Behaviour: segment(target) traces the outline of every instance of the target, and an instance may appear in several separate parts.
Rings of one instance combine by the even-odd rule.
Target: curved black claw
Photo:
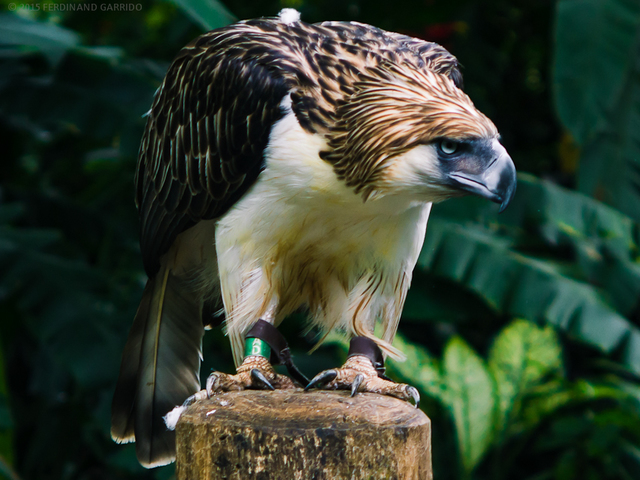
[[[329,383],[335,379],[338,374],[336,370],[327,370],[322,372],[314,377],[303,390],[307,391],[315,387],[321,387]]]
[[[365,378],[363,374],[359,373],[355,376],[355,377],[352,384],[351,393],[351,397],[355,396],[355,395],[358,391],[364,379]]]
[[[250,373],[251,374],[252,384],[254,386],[259,387],[270,390],[276,390],[262,372],[258,369],[252,369]]]
[[[406,391],[414,401],[415,408],[419,408],[420,400],[420,395],[417,389],[411,386],[408,386],[406,390]]]

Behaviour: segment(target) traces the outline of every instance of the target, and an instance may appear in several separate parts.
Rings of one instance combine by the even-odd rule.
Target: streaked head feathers
[[[322,158],[332,163],[339,176],[358,191],[370,192],[394,158],[420,144],[427,144],[442,138],[461,141],[482,138],[492,138],[498,135],[496,127],[487,117],[477,110],[467,95],[446,75],[427,69],[418,69],[408,64],[398,65],[385,62],[379,66],[368,69],[354,85],[354,93],[338,107],[338,122],[327,136],[330,150],[322,153]]]

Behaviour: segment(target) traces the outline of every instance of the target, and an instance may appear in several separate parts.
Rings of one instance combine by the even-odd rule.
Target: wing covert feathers
[[[154,467],[172,462],[175,457],[175,432],[167,430],[162,417],[174,407],[181,404],[186,398],[200,389],[199,373],[201,360],[201,343],[204,330],[201,320],[202,301],[167,267],[163,267],[155,278],[148,281],[125,348],[120,374],[112,406],[112,437],[118,442],[127,442],[135,440],[138,459],[143,466]]]
[[[271,75],[266,67],[192,45],[186,48],[174,62],[156,96],[142,141],[136,180],[136,196],[141,222],[141,245],[144,264],[148,274],[153,276],[159,267],[159,259],[170,247],[178,235],[201,220],[217,218],[226,212],[256,179],[262,167],[263,151],[267,144],[271,125],[282,116],[280,103],[287,90],[282,80]]]

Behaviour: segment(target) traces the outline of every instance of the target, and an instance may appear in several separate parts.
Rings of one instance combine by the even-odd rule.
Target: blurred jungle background
[[[298,8],[304,21],[354,20],[438,42],[457,55],[464,68],[465,89],[477,106],[495,122],[519,170],[519,187],[512,205],[500,216],[495,205],[473,199],[454,200],[435,206],[396,343],[409,355],[406,363],[388,362],[391,376],[420,388],[424,410],[432,419],[435,479],[639,479],[640,471],[640,3],[636,0],[241,0],[135,0],[125,4],[98,3],[88,11],[72,11],[70,4],[35,1],[0,4],[0,473],[9,479],[167,479],[173,477],[174,466],[148,471],[138,466],[132,445],[116,445],[109,437],[110,405],[122,351],[145,281],[139,251],[132,179],[146,111],[169,63],[182,46],[201,33],[239,19],[276,14],[283,7]],[[297,322],[286,321],[282,328],[295,349],[297,362],[309,376],[344,359],[344,344],[336,340],[309,357],[305,352],[314,343]],[[212,369],[232,371],[229,344],[220,330],[205,335],[203,377]]]

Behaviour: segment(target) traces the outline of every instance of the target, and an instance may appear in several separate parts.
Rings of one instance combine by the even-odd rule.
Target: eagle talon
[[[253,387],[271,390],[275,390],[274,386],[273,386],[262,372],[258,368],[253,368],[250,373],[251,378]]]
[[[365,378],[363,374],[359,373],[355,376],[355,377],[352,384],[351,391],[351,397],[355,396],[355,395],[358,391],[364,379]]]
[[[313,388],[321,388],[332,382],[336,378],[339,373],[335,370],[327,370],[322,372],[314,377],[305,388],[304,390],[308,391]]]
[[[419,408],[420,400],[420,395],[418,391],[415,387],[409,386],[407,386],[406,391],[406,393],[410,396],[414,403],[415,408],[417,409]]]

